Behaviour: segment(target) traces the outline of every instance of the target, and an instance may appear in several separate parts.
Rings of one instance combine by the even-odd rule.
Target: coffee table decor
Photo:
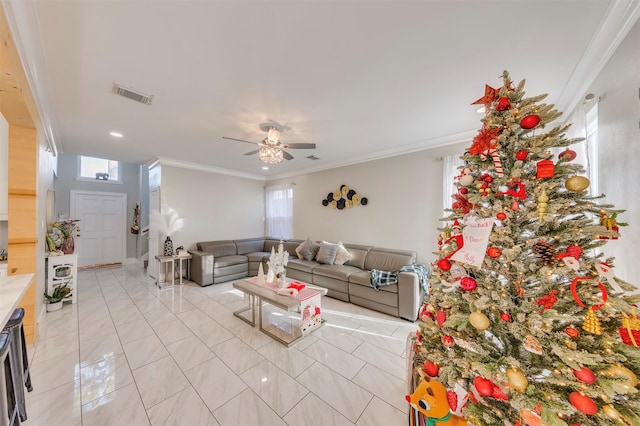
[[[275,279],[279,287],[286,287],[286,270],[285,268],[288,262],[289,254],[288,252],[284,250],[284,244],[282,240],[280,240],[277,252],[272,246],[271,254],[267,264],[269,268],[267,276],[267,283],[272,283]]]
[[[253,277],[233,282],[233,288],[241,291],[249,298],[248,305],[232,313],[252,326],[256,326],[256,321],[260,331],[288,347],[322,325],[321,312],[321,296],[326,294],[326,288],[313,287],[298,281],[288,282],[283,289],[277,282],[270,283],[260,286],[257,282],[257,277]],[[259,310],[256,316],[256,306]]]

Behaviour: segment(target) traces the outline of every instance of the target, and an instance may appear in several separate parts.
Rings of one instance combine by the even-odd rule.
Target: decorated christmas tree
[[[570,125],[555,125],[560,114],[553,105],[541,103],[546,95],[526,97],[523,80],[516,87],[505,70],[502,88],[486,87],[484,96],[476,102],[486,105],[481,130],[461,158],[466,162],[455,182],[458,190],[452,202],[431,279],[432,291],[421,310],[419,328],[414,341],[415,387],[424,382],[423,388],[407,398],[418,402],[417,392],[424,392],[423,404],[412,403],[421,418],[410,423],[448,421],[464,419],[472,425],[640,425],[640,394],[636,386],[640,372],[640,310],[633,305],[640,298],[629,296],[635,287],[614,276],[614,259],[605,257],[603,245],[620,234],[616,217],[621,211],[603,202],[603,196],[590,196],[587,190],[590,183],[570,146],[584,141],[565,137]],[[432,382],[444,384],[451,410],[447,416],[429,416],[434,406]]]

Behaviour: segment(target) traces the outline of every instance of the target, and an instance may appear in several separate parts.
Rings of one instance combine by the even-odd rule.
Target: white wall
[[[470,142],[437,149],[419,151],[413,153],[299,176],[287,179],[273,180],[267,184],[294,182],[294,238],[335,241],[417,251],[419,262],[431,262],[434,258],[433,252],[437,250],[438,227],[443,225],[438,219],[442,216],[442,155],[461,154]],[[369,199],[368,205],[339,210],[324,206],[320,203],[331,192],[338,189],[343,183]]]
[[[616,275],[640,288],[640,262],[638,262],[638,243],[640,243],[640,190],[638,169],[640,162],[640,47],[640,20],[627,36],[589,90],[601,98],[598,108],[599,137],[598,146],[599,191],[606,194],[605,202],[614,204],[618,208],[627,210],[618,217],[622,222],[629,222],[631,226],[620,228],[621,239],[606,244],[603,248],[604,255],[616,257],[615,268]]]
[[[248,238],[264,236],[264,182],[201,171],[162,165],[161,186],[161,201],[175,210],[185,221],[185,227],[171,236],[175,248],[182,245],[187,249],[195,248],[195,243],[201,241]]]
[[[56,165],[57,159],[48,151],[48,147],[41,126],[37,130],[38,140],[38,159],[36,211],[38,240],[37,246],[38,253],[43,254],[36,257],[36,277],[35,306],[38,311],[35,315],[38,319],[44,304],[45,280],[45,261],[44,254],[46,250],[46,238],[48,227],[46,209],[46,205],[47,191],[54,188],[54,176],[53,171]],[[39,334],[37,329],[36,333],[37,339]]]

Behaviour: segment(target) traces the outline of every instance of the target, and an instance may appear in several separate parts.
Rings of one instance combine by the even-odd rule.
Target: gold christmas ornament
[[[586,331],[593,334],[598,335],[602,335],[602,330],[600,322],[592,308],[590,308],[587,313],[583,322],[582,328]]]
[[[358,194],[354,194],[352,198],[353,204],[355,205],[359,205],[361,201],[361,196]]]
[[[344,185],[343,187],[342,185],[341,192],[343,196],[347,196],[348,193],[350,189],[348,186]]]
[[[573,192],[580,192],[586,189],[590,184],[590,182],[588,178],[581,176],[574,176],[570,178],[565,181],[565,187],[569,190]]]
[[[538,203],[537,208],[539,219],[541,222],[544,218],[544,216],[547,210],[548,202],[549,198],[547,195],[545,190],[543,189],[541,193],[537,198]]]
[[[606,375],[625,378],[627,380],[623,381],[617,382],[612,385],[615,392],[619,394],[627,394],[633,392],[633,388],[639,383],[637,376],[633,372],[627,368],[623,366],[615,364],[603,373]]]
[[[490,321],[488,317],[479,311],[474,311],[469,316],[469,321],[472,326],[477,329],[482,331],[487,329],[490,325]]]
[[[336,200],[332,200],[330,204],[331,208],[336,209],[337,207],[337,202]]]
[[[338,199],[342,198],[342,194],[340,190],[335,190],[333,194],[334,201],[335,200],[340,200]]]
[[[602,407],[602,408],[605,415],[612,420],[617,420],[621,419],[621,415],[613,406],[609,405],[606,405]]]
[[[525,375],[521,371],[514,367],[510,367],[506,373],[510,389],[511,388],[522,393],[524,393],[528,385],[528,381]]]

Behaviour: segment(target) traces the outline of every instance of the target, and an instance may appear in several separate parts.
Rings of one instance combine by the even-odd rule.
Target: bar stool
[[[11,369],[7,360],[7,355],[9,351],[11,337],[8,332],[0,332],[0,362],[1,366],[0,371],[0,426],[20,425],[15,395],[13,388],[13,383]]]
[[[9,332],[11,336],[10,343],[9,359],[12,372],[13,386],[16,398],[20,420],[24,422],[27,420],[26,405],[24,390],[25,384],[30,392],[32,389],[28,364],[28,357],[23,327],[23,321],[25,312],[23,308],[16,308],[12,314],[9,320],[4,327],[3,331]]]

